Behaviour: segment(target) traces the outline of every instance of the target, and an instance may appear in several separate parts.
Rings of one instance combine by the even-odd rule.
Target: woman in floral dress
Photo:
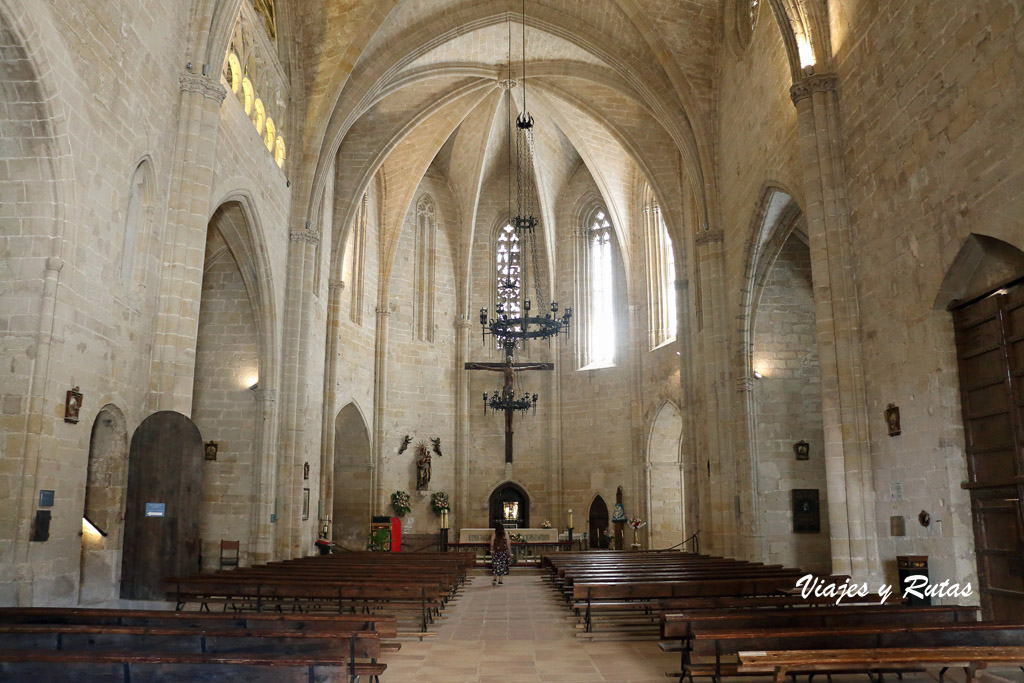
[[[496,522],[491,536],[490,545],[493,572],[492,585],[502,585],[502,577],[509,574],[510,560],[510,539],[503,526],[500,522]]]

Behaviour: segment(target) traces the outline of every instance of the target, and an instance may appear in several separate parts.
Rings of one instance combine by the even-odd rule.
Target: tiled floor
[[[586,642],[578,640],[572,623],[566,619],[569,612],[537,572],[514,573],[501,586],[493,587],[488,576],[476,576],[460,595],[458,602],[445,611],[446,618],[436,626],[437,637],[424,642],[403,640],[401,652],[387,657],[388,670],[382,680],[398,682],[445,681],[450,683],[497,682],[507,683],[633,681],[651,681],[666,682],[665,671],[678,668],[678,655],[661,653],[655,642]]]
[[[403,640],[401,652],[385,657],[388,668],[382,679],[386,683],[444,682],[449,683],[493,682],[497,683],[650,682],[666,683],[665,671],[678,669],[678,655],[661,653],[655,641],[588,642],[577,639],[568,611],[538,572],[514,573],[500,586],[492,587],[489,576],[475,576],[454,604],[445,611],[446,618],[436,625],[437,636],[424,642]],[[1024,673],[1003,669],[1000,677],[984,677],[994,683],[1005,681],[1024,681]],[[904,683],[935,683],[936,677],[921,674],[904,676]],[[867,683],[867,677],[861,676],[833,676],[834,683]],[[730,682],[767,681],[771,678],[731,678]],[[962,673],[947,674],[947,682],[963,681]]]

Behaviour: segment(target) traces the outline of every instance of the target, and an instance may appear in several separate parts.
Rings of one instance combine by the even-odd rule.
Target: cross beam
[[[504,373],[504,380],[502,394],[506,398],[510,397],[513,390],[513,379],[516,372],[535,370],[554,370],[554,364],[549,362],[541,363],[512,363],[511,354],[507,354],[505,362],[500,363],[488,362],[465,362],[465,370],[481,370]],[[505,462],[510,464],[513,460],[513,409],[509,406],[505,411]]]

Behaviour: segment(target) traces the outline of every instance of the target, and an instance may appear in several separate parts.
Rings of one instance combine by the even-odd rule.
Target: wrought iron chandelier
[[[525,413],[532,409],[535,413],[537,403],[539,398],[537,393],[532,394],[532,398],[528,391],[517,396],[514,390],[505,395],[496,390],[489,397],[487,392],[483,392],[483,396],[484,414],[486,415],[488,408],[494,413],[504,413],[510,410]]]
[[[509,150],[509,224],[514,229],[521,255],[524,250],[528,255],[527,272],[522,279],[532,275],[534,294],[539,301],[545,301],[538,264],[536,238],[540,221],[536,214],[536,187],[534,173],[533,146],[534,119],[527,107],[526,72],[526,37],[525,0],[523,0],[522,21],[522,88],[523,110],[515,120],[516,174],[517,188],[517,214],[512,217],[511,200],[512,126],[511,122],[512,88],[508,92]],[[531,339],[549,339],[563,334],[569,337],[571,329],[572,307],[566,307],[560,316],[558,302],[552,299],[545,307],[543,314],[531,315],[532,303],[528,297],[518,307],[519,284],[515,279],[498,277],[497,286],[497,301],[506,303],[497,303],[494,317],[490,317],[486,306],[479,311],[483,342],[491,334],[510,360],[516,348],[523,346]],[[511,22],[509,28],[509,85],[514,84],[511,73]],[[505,409],[494,405],[493,400],[490,405],[495,410]]]

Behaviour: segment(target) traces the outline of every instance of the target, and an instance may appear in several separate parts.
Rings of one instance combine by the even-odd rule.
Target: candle
[[[568,509],[568,526],[569,528],[573,528],[573,513],[572,509]]]

